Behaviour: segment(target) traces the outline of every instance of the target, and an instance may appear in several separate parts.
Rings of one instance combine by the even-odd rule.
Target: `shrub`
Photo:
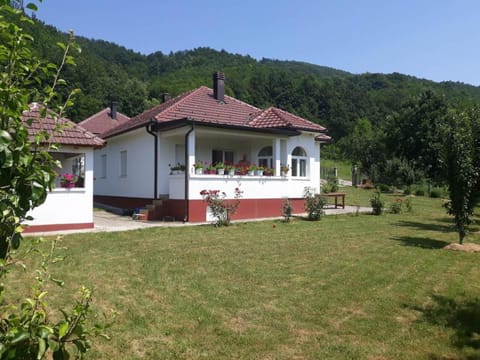
[[[383,211],[384,203],[382,199],[381,200],[381,195],[379,191],[376,191],[370,200],[371,205],[373,210],[373,214],[376,215],[381,215]]]
[[[234,191],[234,198],[232,201],[226,200],[226,193],[219,190],[202,190],[200,193],[207,204],[216,220],[214,224],[216,226],[229,226],[231,222],[231,218],[237,210],[240,204],[240,199],[243,192],[237,187]]]
[[[441,188],[439,187],[435,187],[431,189],[430,193],[430,197],[433,198],[441,198],[443,196],[444,192],[445,191]]]
[[[401,198],[397,198],[390,206],[390,209],[391,213],[396,214],[398,214],[402,212],[403,208],[403,201]]]
[[[376,185],[377,190],[383,193],[392,193],[392,187],[388,185],[381,183]]]
[[[313,189],[306,187],[304,191],[305,211],[306,210],[308,214],[307,216],[308,220],[320,220],[324,213],[323,208],[326,202],[324,198],[319,194],[315,194]]]
[[[407,197],[404,201],[404,202],[407,212],[411,213],[413,210],[412,197],[408,196],[410,197]]]
[[[339,188],[338,182],[338,178],[336,177],[330,177],[327,179],[327,183],[322,186],[322,190],[324,193],[328,193],[337,192]]]
[[[285,222],[289,222],[292,215],[292,207],[290,202],[288,198],[287,198],[283,201],[282,208],[282,213]]]
[[[425,189],[421,188],[419,188],[415,190],[415,195],[418,196],[424,196],[425,194]]]

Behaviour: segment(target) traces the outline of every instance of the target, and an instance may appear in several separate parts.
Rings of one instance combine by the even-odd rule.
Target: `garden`
[[[93,289],[93,309],[97,314],[118,312],[112,327],[106,331],[112,340],[95,339],[90,357],[96,359],[119,358],[129,359],[270,358],[280,359],[303,358],[339,359],[352,358],[379,359],[461,359],[478,357],[480,344],[477,334],[480,330],[480,288],[475,285],[479,277],[478,254],[443,250],[447,244],[457,242],[457,235],[451,219],[445,212],[442,199],[413,195],[411,209],[394,214],[390,211],[379,216],[360,214],[322,217],[321,221],[307,221],[298,217],[286,222],[282,220],[233,224],[228,227],[198,226],[162,228],[115,233],[100,233],[68,235],[61,239],[59,254],[66,259],[52,267],[53,274],[65,281],[65,291],[46,295],[53,308],[67,306],[81,283]],[[12,279],[15,297],[27,295],[25,285],[36,265],[26,260],[27,272],[19,269]],[[368,206],[375,191],[347,188],[347,205]],[[394,194],[380,194],[387,208],[405,197]],[[468,242],[478,242],[478,219],[474,217],[473,232],[466,237]]]

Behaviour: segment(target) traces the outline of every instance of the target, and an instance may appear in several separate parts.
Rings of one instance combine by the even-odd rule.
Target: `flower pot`
[[[255,171],[253,170],[249,170],[247,174],[250,176],[254,176],[255,175]]]
[[[217,169],[217,174],[220,175],[224,175],[224,171],[226,171],[222,168],[223,169]]]
[[[195,174],[198,175],[202,175],[203,173],[203,168],[196,168],[195,170]]]
[[[263,174],[263,170],[255,170],[255,175],[258,176],[262,176]]]
[[[281,176],[283,177],[285,177],[289,174],[287,172],[283,171],[281,171]]]
[[[235,174],[235,169],[231,169],[230,171],[229,169],[228,175],[230,176],[234,176]]]

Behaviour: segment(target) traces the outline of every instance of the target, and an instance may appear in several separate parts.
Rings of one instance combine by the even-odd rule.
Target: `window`
[[[101,155],[101,168],[100,175],[101,173],[101,178],[106,178],[107,176],[107,155],[105,154],[103,155]]]
[[[224,163],[233,164],[234,162],[234,155],[233,151],[217,150],[213,149],[215,150],[212,150],[212,163],[215,164],[220,163]]]
[[[261,166],[271,168],[273,167],[273,150],[272,146],[266,146],[259,151],[258,156],[258,165]]]
[[[127,175],[127,151],[121,151],[120,154],[120,177],[126,177]]]
[[[306,177],[307,175],[307,155],[305,151],[302,147],[296,147],[292,152],[292,176],[295,177]]]

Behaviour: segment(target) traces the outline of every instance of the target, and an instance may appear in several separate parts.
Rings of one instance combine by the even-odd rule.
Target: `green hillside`
[[[367,118],[375,126],[383,123],[387,116],[398,111],[405,101],[429,89],[445,97],[449,102],[457,105],[480,101],[480,88],[461,83],[449,82],[439,83],[400,74],[364,74],[356,75],[336,69],[302,62],[265,59],[257,60],[247,55],[234,54],[209,48],[200,48],[167,54],[160,52],[144,55],[109,42],[77,37],[83,52],[76,56],[77,67],[66,69],[65,77],[72,87],[80,88],[82,92],[76,100],[76,105],[68,115],[75,121],[80,121],[107,106],[114,100],[119,102],[121,111],[132,116],[158,103],[162,93],[168,92],[173,96],[202,85],[211,86],[211,74],[215,71],[224,71],[226,75],[226,92],[231,95],[260,107],[273,105],[299,115],[326,126],[333,137],[337,140],[352,132],[358,119]],[[37,20],[30,30],[36,40],[36,50],[45,59],[54,60],[61,55],[54,43],[65,40],[67,35]]]

